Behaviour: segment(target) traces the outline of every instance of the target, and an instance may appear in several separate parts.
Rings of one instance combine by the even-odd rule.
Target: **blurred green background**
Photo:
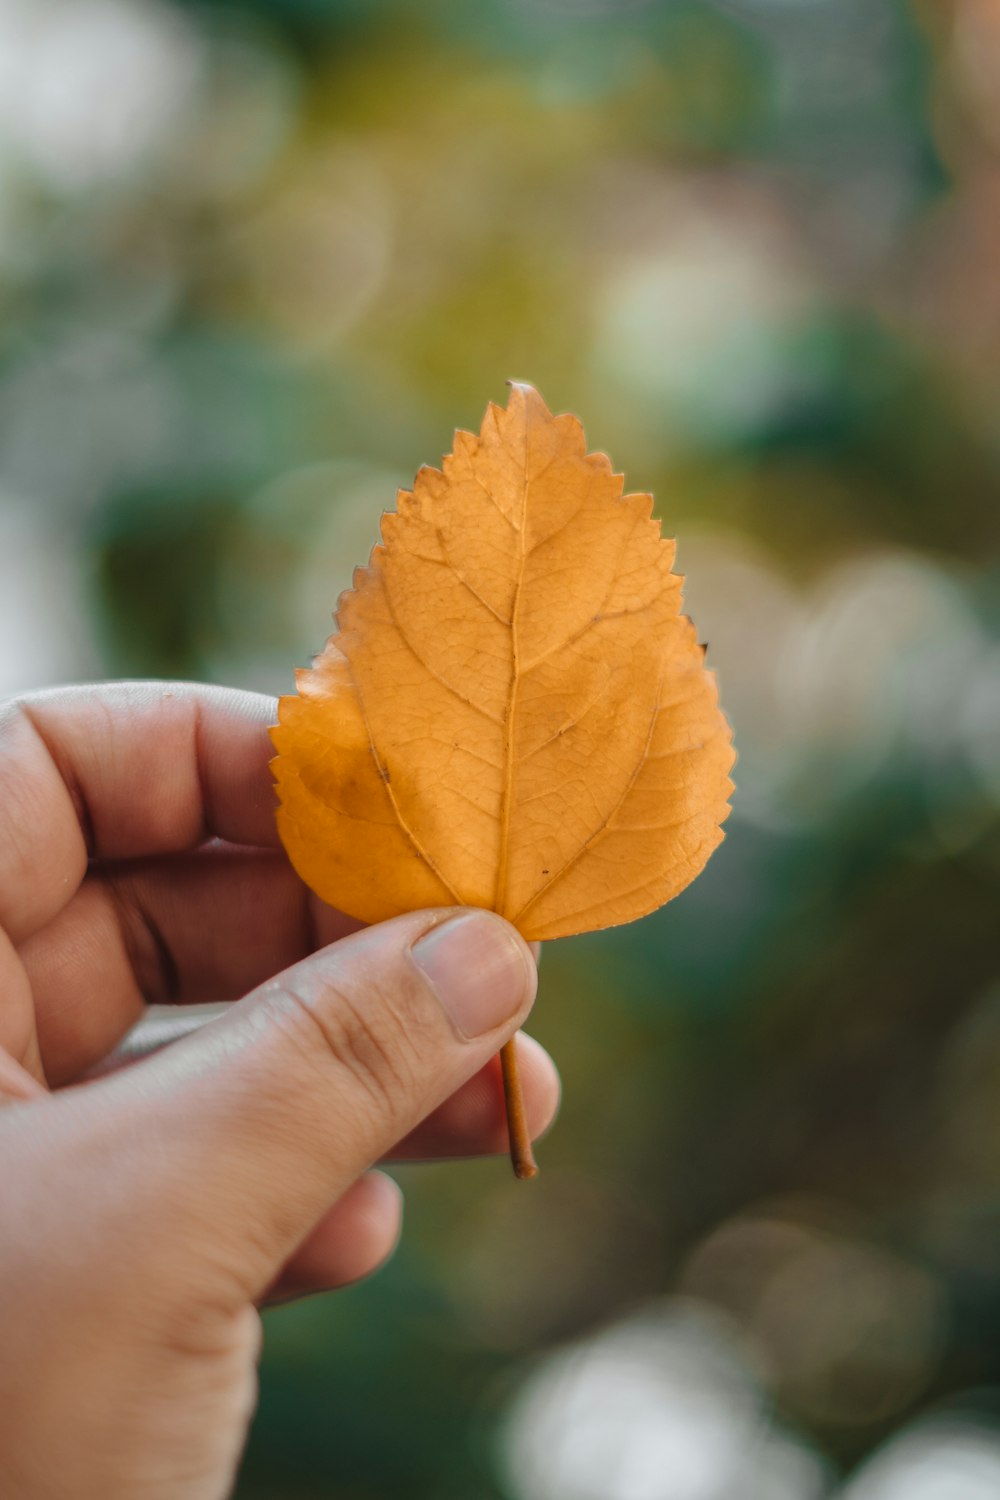
[[[181,675],[280,692],[324,640],[334,599],[375,540],[380,511],[517,377],[584,418],[589,438],[656,498],[741,751],[727,840],[693,888],[641,925],[549,946],[534,1029],[562,1065],[566,1099],[535,1185],[517,1185],[501,1161],[407,1170],[408,1230],[395,1262],[366,1286],[269,1315],[260,1410],[238,1494],[248,1500],[985,1500],[1000,1492],[1000,8],[991,0],[368,0],[273,0],[211,5],[150,0],[0,0],[0,691],[103,675]]]

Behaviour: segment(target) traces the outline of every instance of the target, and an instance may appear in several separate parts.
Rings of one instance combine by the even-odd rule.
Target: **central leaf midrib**
[[[512,601],[511,620],[511,676],[505,719],[505,741],[503,754],[504,782],[501,805],[500,838],[497,879],[494,898],[494,910],[501,914],[505,912],[507,891],[509,842],[515,768],[514,733],[520,677],[518,650],[518,617],[527,556],[525,541],[528,491],[528,414],[525,408],[524,419],[524,476],[522,494],[520,525],[518,529],[519,563]]]

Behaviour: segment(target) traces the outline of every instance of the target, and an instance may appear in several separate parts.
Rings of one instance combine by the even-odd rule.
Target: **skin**
[[[267,727],[276,718],[274,700],[244,693],[169,684],[126,684],[40,693],[0,708],[0,1495],[50,1500],[216,1500],[230,1493],[255,1401],[262,1304],[352,1283],[385,1261],[399,1236],[401,1196],[377,1161],[497,1153],[507,1147],[496,1051],[522,1024],[535,996],[534,958],[512,928],[490,913],[416,912],[366,930],[317,902],[294,875],[275,839]],[[124,1072],[88,1081],[87,1076],[152,1001],[238,1000],[224,1020]],[[517,1036],[531,1131],[546,1128],[557,1106],[557,1075],[541,1047]]]

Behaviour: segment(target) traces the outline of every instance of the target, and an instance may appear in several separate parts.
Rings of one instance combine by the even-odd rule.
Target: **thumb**
[[[212,1263],[237,1271],[243,1294],[257,1296],[328,1208],[364,1170],[485,1064],[523,1021],[535,998],[536,966],[524,940],[501,917],[484,911],[447,909],[408,914],[350,936],[295,965],[232,1007],[229,1014],[143,1064],[93,1087],[95,1093],[115,1094],[130,1119],[131,1147],[145,1158],[142,1171],[161,1215],[165,1201],[187,1247],[204,1243]]]

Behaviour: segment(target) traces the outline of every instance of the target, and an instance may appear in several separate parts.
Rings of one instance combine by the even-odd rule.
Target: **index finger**
[[[278,845],[268,761],[273,753],[266,730],[276,717],[275,699],[259,694],[187,683],[127,682],[58,689],[25,696],[0,707],[0,924],[17,944],[51,920],[74,894],[91,859],[117,859],[186,850],[214,836],[232,843],[265,847]]]

